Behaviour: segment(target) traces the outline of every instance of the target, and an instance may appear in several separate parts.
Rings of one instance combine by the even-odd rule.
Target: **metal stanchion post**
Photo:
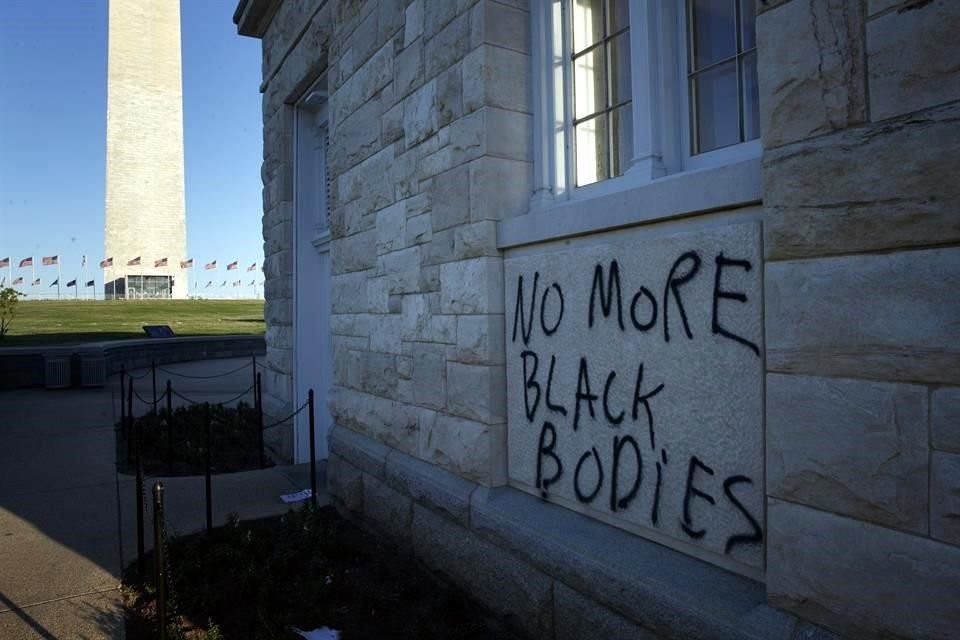
[[[153,413],[156,417],[158,413],[157,407],[158,403],[157,398],[156,373],[156,367],[155,360],[151,360],[152,381],[153,403]]]
[[[168,473],[171,469],[173,460],[173,440],[172,417],[172,385],[169,378],[166,383],[166,407],[167,411],[166,424],[167,465]]]
[[[134,449],[135,453],[136,478],[135,489],[136,493],[137,539],[138,563],[138,574],[142,580],[144,573],[144,514],[143,493],[144,489],[143,482],[143,471],[141,451],[141,438],[140,429],[134,423],[130,423],[133,428]],[[132,382],[129,388],[132,395],[133,389]]]
[[[310,461],[312,502],[315,507],[317,503],[317,488],[316,465],[315,436],[314,396],[314,392],[312,388],[308,392],[309,423]]]
[[[263,468],[265,460],[264,443],[264,419],[262,399],[262,381],[260,373],[258,372],[255,379],[255,392],[258,416],[259,430],[259,457],[260,467]]]
[[[153,508],[154,534],[155,574],[155,583],[157,602],[157,617],[160,640],[167,640],[167,598],[165,562],[164,526],[163,483],[158,481],[153,488],[154,503]]]
[[[126,413],[127,423],[126,427],[127,441],[127,463],[129,464],[133,459],[133,446],[134,434],[133,436],[134,420],[132,411],[133,401],[133,379],[131,378],[127,383],[127,408]]]
[[[209,403],[204,403],[204,410],[205,436],[205,485],[206,507],[206,528],[208,536],[212,530],[212,496],[211,473],[211,424],[210,407]]]
[[[129,439],[129,435],[126,431],[126,414],[125,401],[126,397],[125,392],[125,368],[123,364],[121,364],[120,373],[120,397],[121,419],[121,425],[124,430],[124,435]]]
[[[254,393],[254,400],[255,406],[258,403],[256,391],[257,387],[257,370],[256,357],[255,353],[252,357],[252,378]]]

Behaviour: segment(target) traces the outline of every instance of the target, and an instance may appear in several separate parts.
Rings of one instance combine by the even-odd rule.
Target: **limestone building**
[[[241,0],[234,16],[240,33],[263,40],[263,185],[269,413],[280,417],[303,403],[310,388],[328,401],[318,420],[330,491],[341,507],[483,602],[511,628],[534,638],[950,638],[960,625],[960,196],[960,4],[942,0]],[[274,431],[273,455],[302,461],[308,453],[305,423]]]
[[[105,297],[187,297],[187,276],[182,276],[178,265],[186,256],[186,244],[180,27],[180,0],[109,0],[108,30],[107,144],[106,163],[105,257],[113,259],[113,265],[104,270]],[[128,264],[139,258],[139,264]]]

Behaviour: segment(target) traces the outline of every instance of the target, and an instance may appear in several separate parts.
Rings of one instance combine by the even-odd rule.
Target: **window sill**
[[[600,193],[594,196],[558,202],[531,213],[504,220],[498,223],[498,248],[503,249],[624,227],[661,221],[689,215],[759,203],[762,196],[760,158],[755,157],[729,164],[675,174],[636,186]]]

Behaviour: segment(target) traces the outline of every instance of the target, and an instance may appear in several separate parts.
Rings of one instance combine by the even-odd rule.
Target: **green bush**
[[[169,416],[165,408],[161,408],[158,415],[148,414],[134,419],[133,429],[139,430],[141,454],[145,473],[149,475],[192,475],[204,473],[206,456],[206,411],[210,414],[211,466],[214,473],[226,473],[260,468],[261,440],[259,414],[255,408],[241,401],[235,408],[216,404],[200,404],[175,408]],[[130,473],[134,471],[134,442],[125,425],[117,422],[118,461],[122,472]]]

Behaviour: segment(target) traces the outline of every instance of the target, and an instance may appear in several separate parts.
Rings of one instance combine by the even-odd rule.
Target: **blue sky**
[[[28,256],[60,255],[63,279],[82,278],[81,255],[88,256],[88,278],[96,280],[97,292],[102,292],[101,274],[96,264],[103,256],[106,102],[107,0],[1,0],[0,9],[0,259],[9,256],[13,262],[13,277],[30,278],[29,268],[18,272],[16,262]],[[185,0],[181,3],[187,231],[188,251],[198,264],[218,259],[218,273],[196,271],[201,287],[210,279],[233,281],[241,277],[246,291],[253,276],[262,281],[261,193],[260,166],[262,155],[260,75],[260,41],[238,36],[231,19],[237,0]],[[55,278],[54,267],[37,267],[37,275],[43,279],[43,290]],[[225,272],[226,263],[240,260],[240,276]],[[255,275],[243,271],[254,261],[259,266]]]

